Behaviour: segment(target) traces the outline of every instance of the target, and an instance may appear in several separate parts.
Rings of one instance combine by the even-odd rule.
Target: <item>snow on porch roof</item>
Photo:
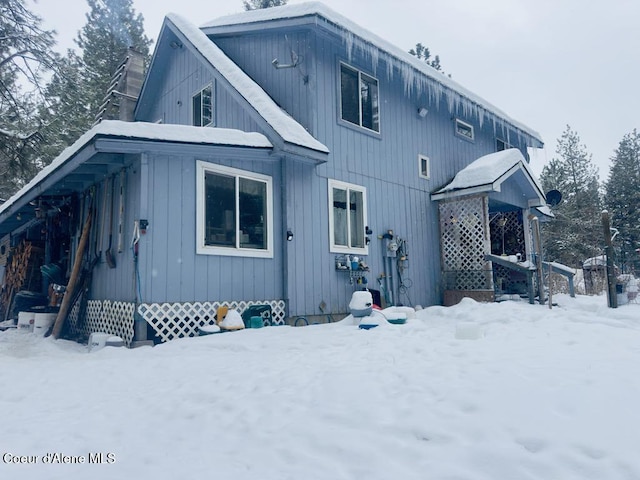
[[[43,169],[26,185],[0,206],[0,223],[4,220],[4,214],[15,204],[71,159],[84,147],[97,137],[106,137],[141,140],[151,140],[182,143],[214,145],[235,146],[258,148],[272,148],[272,145],[266,137],[260,133],[218,128],[200,127],[138,122],[126,122],[114,120],[105,120],[88,131],[53,160],[48,166]]]
[[[438,200],[479,193],[500,191],[501,184],[518,171],[522,171],[532,186],[541,204],[545,204],[545,198],[543,192],[526,160],[518,149],[514,148],[492,153],[479,158],[457,173],[451,182],[431,196],[432,200]]]
[[[169,22],[173,24],[206,59],[254,108],[285,142],[300,146],[323,153],[329,153],[329,149],[315,138],[299,123],[276,104],[259,85],[255,82],[241,69],[216,45],[199,29],[179,15],[170,12],[166,17]]]
[[[369,31],[320,2],[313,1],[298,4],[259,9],[223,16],[203,24],[200,28],[207,34],[215,34],[217,29],[239,25],[257,25],[273,21],[315,16],[321,17],[340,31],[349,56],[357,49],[371,56],[374,71],[380,58],[387,61],[388,76],[392,77],[394,65],[398,69],[405,82],[405,90],[409,91],[413,88],[427,92],[430,98],[445,98],[450,112],[460,105],[466,115],[475,114],[478,118],[481,126],[486,118],[504,126],[504,121],[542,144],[541,134],[510,117],[504,112],[484,99],[470,91],[449,77],[436,70],[425,62]]]

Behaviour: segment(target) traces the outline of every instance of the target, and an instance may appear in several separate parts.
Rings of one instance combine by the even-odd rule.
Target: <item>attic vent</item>
[[[113,75],[102,104],[95,118],[94,126],[103,120],[112,119],[117,119],[125,121],[133,121],[134,117],[134,109],[142,87],[144,72],[144,55],[130,47],[126,56]]]

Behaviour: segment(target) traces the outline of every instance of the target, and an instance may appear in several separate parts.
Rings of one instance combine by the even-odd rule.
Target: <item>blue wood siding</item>
[[[294,240],[287,245],[290,315],[320,314],[318,306],[323,300],[332,312],[346,312],[350,296],[357,285],[350,285],[348,275],[335,269],[335,254],[329,252],[328,179],[335,179],[363,186],[367,189],[369,227],[373,230],[366,261],[371,268],[368,287],[379,289],[377,279],[384,271],[383,242],[377,237],[389,229],[408,242],[409,267],[402,276],[408,288],[395,299],[401,303],[429,305],[440,303],[440,243],[437,205],[430,201],[430,194],[450,181],[458,171],[479,157],[496,150],[496,138],[501,138],[526,153],[526,138],[485,120],[482,127],[477,119],[464,117],[464,111],[450,112],[444,100],[436,104],[430,102],[427,93],[406,95],[404,83],[398,71],[390,78],[385,64],[372,65],[369,58],[357,53],[349,60],[344,43],[326,35],[309,32],[281,32],[214,39],[217,43],[239,65],[246,71],[287,111],[309,129],[314,136],[328,147],[331,153],[326,164],[314,167],[288,162],[286,168],[286,227],[295,232]],[[347,125],[339,119],[339,66],[341,61],[378,79],[380,96],[380,135]],[[291,49],[304,55],[304,62],[297,68],[275,70],[269,61],[274,58],[285,64]],[[456,117],[474,126],[475,139],[471,142],[455,134]],[[431,164],[431,179],[419,177],[418,155],[429,156]],[[417,115],[418,108],[423,106],[429,109],[426,119]]]
[[[142,302],[174,302],[256,300],[270,300],[283,298],[282,283],[282,255],[277,246],[283,241],[279,226],[282,222],[279,198],[280,180],[277,162],[269,161],[266,152],[262,160],[230,160],[224,154],[207,156],[186,152],[182,154],[149,155],[142,162],[148,181],[141,195],[147,210],[146,214],[150,227],[140,241],[140,265]],[[196,160],[201,160],[268,175],[273,178],[274,196],[274,241],[276,246],[273,259],[234,257],[196,254]]]
[[[110,268],[105,260],[109,241],[109,202],[107,202],[107,208],[103,210],[104,200],[104,182],[97,185],[96,196],[98,216],[98,222],[94,224],[102,238],[102,254],[100,260],[93,270],[92,291],[92,298],[98,300],[135,301],[134,265],[132,252],[130,247],[133,231],[134,220],[139,219],[140,191],[140,181],[139,156],[126,156],[125,164],[130,165],[124,169],[124,200],[122,241],[123,245],[122,251],[118,253],[118,245],[120,173],[116,172],[110,177],[110,185],[107,199],[111,196],[111,182],[113,187],[113,220],[111,226],[113,233],[111,250],[115,261],[116,268]]]
[[[408,91],[397,68],[391,76],[383,60],[374,66],[370,57],[357,52],[349,59],[344,41],[311,27],[214,38],[216,44],[284,109],[331,150],[327,163],[317,166],[300,163],[293,157],[280,158],[276,155],[270,162],[239,162],[213,156],[210,161],[274,176],[275,232],[274,259],[261,259],[195,255],[195,162],[199,157],[192,155],[150,155],[144,163],[141,193],[142,216],[146,207],[150,228],[141,242],[142,301],[248,300],[287,298],[291,316],[319,314],[319,303],[325,302],[330,313],[345,313],[353,290],[362,286],[350,284],[348,275],[335,269],[335,253],[330,253],[328,181],[334,179],[366,187],[369,228],[373,231],[365,260],[369,264],[368,287],[380,289],[377,279],[385,273],[384,244],[378,237],[389,229],[408,243],[408,268],[403,274],[406,290],[394,292],[396,303],[431,305],[441,301],[438,205],[430,200],[430,194],[448,183],[458,171],[482,155],[496,151],[496,137],[520,149],[526,155],[526,138],[487,120],[481,125],[477,118],[468,118],[463,110],[450,111],[444,98],[434,103],[426,92]],[[217,72],[185,48],[172,52],[154,105],[141,120],[191,124],[191,96],[209,83],[215,86],[214,126],[267,133],[249,107]],[[380,104],[380,134],[374,133],[347,124],[339,118],[339,71],[340,61],[378,79]],[[475,139],[471,142],[455,134],[456,117],[474,126]],[[430,157],[431,175],[428,180],[419,176],[419,154]],[[275,69],[271,61],[276,58],[282,64],[291,63],[292,50],[300,63],[294,68]],[[295,234],[292,242],[283,241],[282,233],[289,229]],[[416,114],[420,106],[429,109],[425,119]],[[400,281],[394,268],[393,274],[396,287]]]
[[[187,125],[192,125],[192,96],[211,83],[214,89],[214,127],[231,128],[247,131],[261,131],[258,125],[247,112],[246,107],[240,105],[236,97],[221,79],[220,74],[205,63],[198,57],[185,48],[173,51],[164,69],[166,73],[159,83],[161,87],[153,92],[154,100],[146,99],[152,106],[135,120],[142,121]]]

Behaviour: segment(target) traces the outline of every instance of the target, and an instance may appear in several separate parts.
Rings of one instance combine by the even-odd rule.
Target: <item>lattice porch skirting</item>
[[[134,321],[135,303],[131,302],[120,302],[108,300],[88,300],[84,319],[80,318],[81,302],[76,302],[71,311],[67,320],[70,331],[72,335],[88,338],[91,333],[96,332],[102,332],[107,333],[121,337],[126,345],[130,347],[134,334]]]
[[[217,309],[221,306],[226,306],[230,309],[236,309],[241,313],[247,308],[253,305],[270,305],[272,309],[272,324],[277,325],[285,325],[285,302],[281,300],[273,300],[271,301],[205,302],[181,303],[143,303],[138,306],[138,312],[154,330],[163,342],[182,337],[194,336],[198,334],[198,328],[213,323],[216,315]]]

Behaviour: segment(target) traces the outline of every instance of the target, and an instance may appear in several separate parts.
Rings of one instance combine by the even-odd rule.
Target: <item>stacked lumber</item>
[[[4,287],[0,299],[0,304],[2,311],[6,313],[10,307],[14,294],[24,289],[40,288],[41,273],[39,268],[42,263],[43,249],[33,245],[32,242],[24,240],[11,252],[10,257],[5,270]]]

